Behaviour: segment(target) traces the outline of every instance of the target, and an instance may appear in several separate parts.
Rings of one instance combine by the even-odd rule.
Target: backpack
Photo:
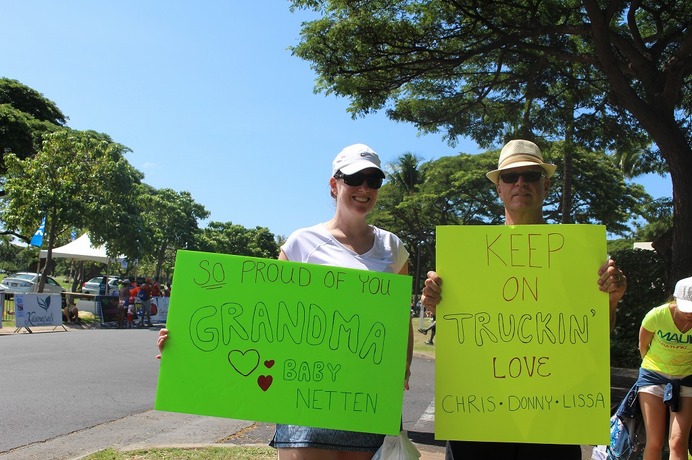
[[[641,458],[646,440],[646,434],[641,412],[638,401],[636,384],[629,391],[612,417],[610,421],[610,445],[608,445],[606,451],[608,460],[633,460]]]

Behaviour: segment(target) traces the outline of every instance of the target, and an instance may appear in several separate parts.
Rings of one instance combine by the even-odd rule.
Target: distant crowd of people
[[[112,290],[107,276],[103,276],[99,288],[99,295],[105,295],[118,297],[118,328],[130,328],[135,327],[135,320],[139,320],[136,327],[153,326],[151,322],[152,311],[150,300],[155,297],[170,297],[172,284],[161,284],[158,277],[151,278],[147,277],[138,279],[133,276],[121,279],[117,284],[121,287]],[[80,324],[79,311],[75,305],[68,305],[63,307],[63,319],[64,323]]]
[[[133,275],[128,278],[120,281],[120,288],[117,293],[119,299],[118,304],[118,328],[131,328],[135,326],[135,320],[139,319],[138,327],[144,327],[146,322],[147,327],[153,326],[151,322],[152,310],[150,299],[154,297],[170,296],[171,290],[171,284],[161,286],[158,276],[153,279],[146,277],[139,285]]]

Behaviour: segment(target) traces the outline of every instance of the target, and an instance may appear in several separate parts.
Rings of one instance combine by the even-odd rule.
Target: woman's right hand
[[[428,271],[421,297],[421,303],[432,315],[436,314],[436,308],[442,299],[441,294],[441,287],[442,281],[435,271]]]
[[[156,355],[156,359],[161,359],[161,354],[163,350],[165,343],[166,340],[168,336],[168,329],[164,328],[162,328],[159,332],[159,334],[157,340],[157,346],[159,350],[159,354]]]

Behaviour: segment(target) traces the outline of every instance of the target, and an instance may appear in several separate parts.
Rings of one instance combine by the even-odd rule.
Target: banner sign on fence
[[[605,227],[592,225],[523,225],[519,226],[437,226],[437,270],[443,281],[443,299],[437,309],[435,431],[437,439],[456,440],[569,444],[605,444],[609,441],[610,385],[608,295],[598,289],[598,269],[606,260]]]
[[[96,295],[95,298],[98,314],[101,320],[102,325],[109,323],[116,326],[122,315],[124,318],[124,311],[121,311],[118,306],[120,297],[111,295]]]
[[[151,318],[152,322],[157,323],[166,323],[167,319],[170,297],[160,296],[150,298],[151,306],[151,311],[152,313]]]
[[[284,261],[187,251],[179,251],[176,258],[175,282],[167,318],[169,334],[161,362],[155,409],[260,421],[398,435],[400,429],[406,356],[410,317],[411,278],[407,276]]]
[[[16,328],[26,327],[47,326],[58,326],[62,325],[62,298],[61,294],[30,293],[28,294],[14,294]]]

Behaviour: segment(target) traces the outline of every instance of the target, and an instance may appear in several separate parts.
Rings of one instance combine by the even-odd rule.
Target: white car
[[[3,292],[13,294],[21,294],[37,292],[40,274],[25,272],[18,272],[5,278],[0,282],[0,286]],[[43,291],[44,293],[63,293],[65,290],[56,280],[49,276],[47,276]]]
[[[98,295],[102,288],[102,284],[103,276],[97,276],[87,281],[82,284],[82,293],[87,294],[94,294]],[[109,277],[108,284],[108,293],[118,292],[118,288],[119,278],[115,277]]]

